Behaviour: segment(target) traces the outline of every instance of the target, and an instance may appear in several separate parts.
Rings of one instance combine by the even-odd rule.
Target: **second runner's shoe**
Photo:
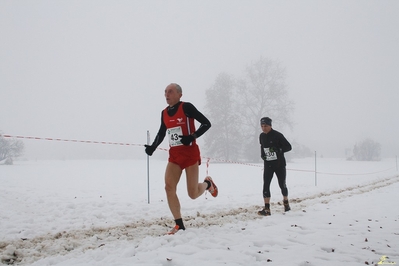
[[[284,207],[284,211],[286,212],[291,210],[288,200],[283,200]]]
[[[258,215],[265,216],[271,216],[271,214],[270,209],[264,209],[266,208],[262,209],[261,211],[258,211]]]

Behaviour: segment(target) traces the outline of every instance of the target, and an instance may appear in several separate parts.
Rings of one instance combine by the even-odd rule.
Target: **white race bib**
[[[277,160],[277,156],[276,152],[272,151],[274,152],[270,151],[270,148],[264,148],[265,155],[266,157],[266,161],[270,161]]]
[[[183,145],[180,140],[182,139],[178,136],[181,135],[183,135],[182,130],[183,129],[179,126],[176,127],[168,129],[167,130],[169,141],[169,145],[172,147]]]

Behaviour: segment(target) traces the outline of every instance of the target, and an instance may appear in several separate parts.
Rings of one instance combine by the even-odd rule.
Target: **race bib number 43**
[[[167,130],[168,135],[169,139],[169,145],[172,147],[183,145],[180,140],[180,139],[179,135],[183,135],[182,133],[182,129],[179,125],[178,127],[171,128]]]
[[[264,148],[265,155],[266,157],[266,161],[270,161],[277,160],[277,156],[276,152],[272,151],[270,151],[270,148]]]

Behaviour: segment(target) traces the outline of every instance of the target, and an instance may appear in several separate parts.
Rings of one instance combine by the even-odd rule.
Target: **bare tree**
[[[243,138],[246,142],[244,153],[249,160],[259,160],[259,152],[255,147],[259,146],[259,139],[260,128],[259,121],[261,117],[267,116],[278,122],[281,127],[286,126],[292,127],[291,114],[294,108],[293,102],[288,99],[288,92],[285,80],[286,76],[285,69],[281,67],[279,63],[270,59],[261,57],[258,61],[247,67],[245,78],[240,81],[238,87],[241,105],[239,114],[244,128],[242,131],[246,133],[246,137]]]
[[[366,139],[354,145],[353,154],[355,159],[359,161],[379,161],[381,158],[381,144],[374,141],[370,139]]]
[[[227,160],[236,159],[240,156],[241,146],[242,141],[241,138],[240,117],[237,113],[237,103],[235,95],[235,83],[233,78],[229,75],[225,73],[221,73],[217,78],[213,86],[206,91],[206,105],[207,115],[212,124],[210,131],[205,136],[205,144],[208,155],[218,158],[222,158]]]
[[[7,164],[11,164],[13,163],[13,159],[22,155],[23,153],[24,147],[24,143],[20,140],[18,140],[14,138],[7,139],[1,135],[0,136],[0,161],[4,161],[6,165]]]

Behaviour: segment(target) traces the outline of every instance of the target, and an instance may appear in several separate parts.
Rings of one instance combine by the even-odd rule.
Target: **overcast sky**
[[[289,98],[295,102],[294,129],[282,132],[290,140],[295,140],[326,156],[344,156],[345,148],[352,148],[355,143],[368,137],[382,144],[384,157],[399,154],[399,47],[399,0],[314,1],[237,1],[233,0],[189,1],[16,1],[0,0],[0,130],[4,133],[16,135],[124,142],[141,144],[146,142],[146,131],[150,130],[153,139],[160,125],[160,112],[165,107],[164,90],[169,83],[177,81],[183,88],[183,100],[191,102],[205,113],[205,90],[211,87],[219,74],[225,72],[238,77],[243,76],[245,68],[262,56],[276,60],[286,69]],[[279,130],[278,121],[274,121],[274,129]]]

